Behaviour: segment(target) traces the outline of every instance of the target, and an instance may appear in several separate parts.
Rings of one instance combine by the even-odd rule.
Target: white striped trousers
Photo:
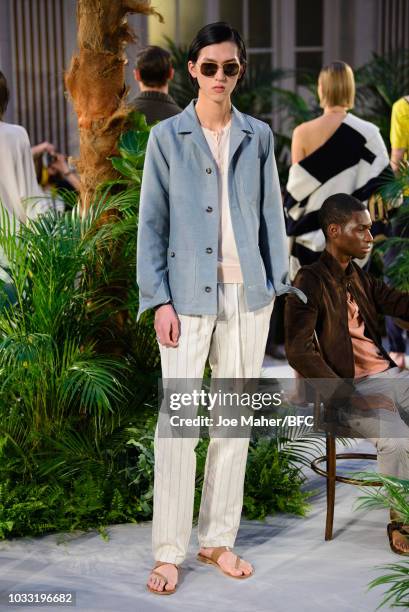
[[[181,333],[177,349],[160,346],[163,379],[202,379],[206,361],[208,356],[213,378],[258,378],[261,370],[265,349],[273,303],[254,312],[246,311],[243,284],[218,284],[218,315],[180,315]],[[155,468],[153,524],[152,539],[154,559],[179,564],[185,558],[192,526],[196,464],[195,450],[197,438],[167,438],[158,436],[158,427],[155,434]],[[208,449],[200,508],[198,532],[199,544],[204,547],[233,546],[239,526],[243,500],[243,488],[249,439],[245,438],[211,438]]]

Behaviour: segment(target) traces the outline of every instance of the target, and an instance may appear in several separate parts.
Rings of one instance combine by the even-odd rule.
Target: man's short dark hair
[[[0,120],[6,111],[10,96],[6,78],[4,74],[0,70]]]
[[[241,36],[238,31],[226,22],[216,22],[207,25],[200,29],[191,43],[188,53],[188,61],[196,62],[198,58],[201,49],[209,45],[222,43],[228,41],[235,43],[238,49],[239,61],[243,68],[238,83],[243,79],[247,64],[247,54],[245,44]],[[198,89],[197,79],[193,78],[189,73],[189,79],[196,92]]]
[[[350,219],[354,212],[361,212],[367,210],[367,207],[358,199],[346,193],[339,193],[329,196],[324,202],[321,208],[318,212],[318,218],[319,224],[326,238],[328,237],[327,232],[328,226],[331,224],[345,225]]]
[[[172,66],[170,53],[164,49],[158,46],[151,45],[144,48],[138,52],[135,63],[135,69],[139,71],[143,84],[149,87],[160,87],[165,85],[169,79]]]

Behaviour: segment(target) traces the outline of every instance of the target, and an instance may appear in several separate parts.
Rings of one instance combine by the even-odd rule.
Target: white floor
[[[152,562],[150,549],[151,523],[116,525],[109,528],[109,541],[104,541],[96,532],[19,539],[0,543],[0,610],[12,610],[18,607],[5,604],[9,592],[72,590],[76,593],[76,610],[91,612],[148,612],[167,610],[226,612],[350,612],[374,611],[381,601],[382,587],[366,592],[369,581],[381,574],[376,565],[403,561],[390,551],[386,534],[387,512],[380,510],[365,513],[353,509],[354,502],[360,493],[356,487],[341,484],[337,486],[334,540],[324,542],[325,504],[324,479],[312,473],[308,488],[316,489],[307,518],[278,515],[269,518],[266,522],[242,521],[236,545],[236,551],[255,565],[255,576],[243,581],[229,579],[212,567],[203,565],[194,559],[197,546],[196,531],[194,527],[187,558],[183,566],[179,588],[175,596],[161,597],[150,594],[144,586]],[[274,368],[275,364],[268,362],[268,377],[285,375]],[[52,606],[44,609],[55,611],[63,608]],[[17,609],[32,610],[37,608],[26,606]],[[360,447],[370,448],[369,444],[361,442]]]
[[[76,594],[76,609],[91,612],[149,612],[159,610],[172,610],[225,612],[229,609],[236,612],[345,612],[374,611],[380,602],[382,588],[367,592],[367,583],[381,573],[374,566],[403,560],[390,551],[385,530],[387,511],[360,512],[353,509],[353,504],[359,494],[358,488],[347,485],[337,485],[337,493],[334,540],[324,542],[325,500],[322,478],[314,475],[309,486],[319,489],[312,502],[311,510],[306,518],[278,515],[269,518],[265,523],[243,520],[236,544],[238,553],[250,560],[255,566],[255,576],[245,581],[229,579],[212,567],[203,565],[195,560],[196,532],[194,527],[187,559],[183,565],[180,585],[176,594],[169,597],[152,596],[143,586],[152,563],[150,551],[150,523],[118,525],[109,528],[109,541],[104,541],[96,532],[46,536],[38,539],[28,538],[0,543],[0,590],[2,603],[10,591],[73,590]],[[1,605],[0,610],[13,610],[15,606]],[[36,608],[27,606],[19,609],[32,610]],[[60,610],[52,605],[51,610]]]

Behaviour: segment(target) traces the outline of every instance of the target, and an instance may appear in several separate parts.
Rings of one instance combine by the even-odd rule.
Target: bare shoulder
[[[308,134],[316,130],[317,128],[318,127],[322,125],[323,121],[323,116],[320,116],[305,122],[301,124],[295,128],[294,132],[298,131],[299,134]]]

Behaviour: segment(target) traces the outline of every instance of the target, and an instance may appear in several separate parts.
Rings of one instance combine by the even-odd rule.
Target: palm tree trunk
[[[139,13],[147,15],[153,14],[164,20],[150,5],[150,0],[78,0],[77,9],[78,35],[78,54],[73,55],[70,67],[65,77],[66,86],[71,97],[77,114],[80,131],[80,155],[76,163],[81,179],[81,203],[83,212],[89,209],[98,185],[103,181],[116,178],[117,174],[108,158],[115,153],[118,138],[125,125],[129,109],[126,104],[125,67],[126,60],[124,50],[127,43],[136,41],[136,37],[126,21],[126,14]]]

